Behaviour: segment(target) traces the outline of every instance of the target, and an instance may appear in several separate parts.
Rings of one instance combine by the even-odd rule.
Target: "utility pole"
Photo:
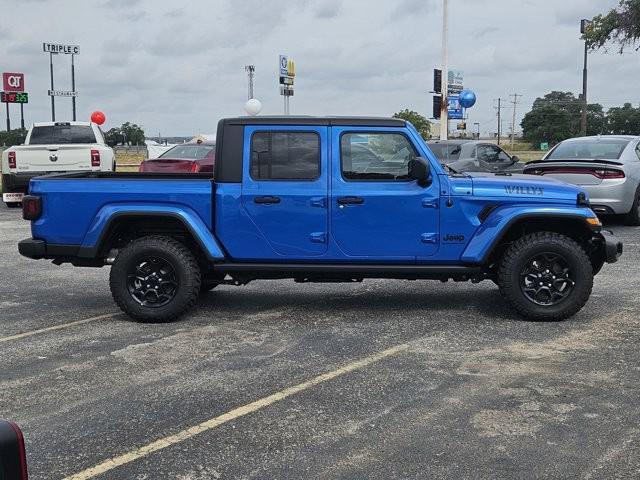
[[[584,51],[583,83],[582,99],[581,124],[581,135],[586,137],[587,133],[587,111],[588,107],[587,98],[587,83],[588,71],[587,67],[588,57],[588,43],[585,38]],[[584,18],[581,22],[581,34],[584,35],[587,31],[591,25],[591,21]]]
[[[497,102],[497,121],[498,125],[497,130],[497,142],[500,146],[501,136],[502,119],[501,117],[502,103],[502,99],[498,97]]]
[[[478,127],[477,128],[477,138],[479,141],[480,137],[480,123],[478,122],[474,122],[474,126]]]
[[[516,109],[518,103],[518,97],[521,97],[522,95],[515,93],[511,96],[513,96],[513,100],[511,102],[513,105],[513,113],[511,131],[511,139],[510,144],[512,148],[514,144],[515,134]]]
[[[442,85],[441,90],[442,98],[440,119],[441,117],[440,140],[448,140],[448,129],[449,125],[448,118],[448,0],[443,0],[443,18],[442,41]]]
[[[245,66],[245,68],[246,73],[247,71],[248,79],[248,100],[250,100],[254,98],[254,84],[255,66],[253,65],[249,65]]]

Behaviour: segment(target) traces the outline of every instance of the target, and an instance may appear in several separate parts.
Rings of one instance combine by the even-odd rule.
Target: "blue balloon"
[[[476,95],[472,90],[467,89],[460,91],[459,97],[459,101],[460,105],[464,108],[470,108],[474,106],[477,100]]]

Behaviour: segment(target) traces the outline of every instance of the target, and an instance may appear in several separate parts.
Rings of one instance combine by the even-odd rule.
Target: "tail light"
[[[190,168],[190,173],[198,173],[200,170],[200,166],[198,163],[194,162],[193,162]]]
[[[593,171],[593,175],[599,178],[604,179],[620,179],[625,178],[624,172],[620,170],[606,169],[597,169]]]
[[[41,197],[32,195],[25,195],[22,200],[23,214],[23,219],[31,221],[38,219],[41,215],[42,211],[42,204]]]
[[[144,172],[145,170],[145,165],[144,161],[139,165],[139,170],[137,171],[141,172]]]
[[[625,174],[622,170],[614,169],[597,168],[587,167],[547,167],[545,168],[538,168],[526,171],[527,174],[539,175],[558,174],[588,174],[600,179],[621,179],[625,178]]]
[[[3,479],[28,480],[27,461],[24,437],[18,425],[10,421],[0,420],[0,473]]]
[[[94,167],[99,167],[101,163],[100,153],[99,150],[93,149],[91,151],[91,166]]]
[[[17,167],[16,157],[16,153],[15,151],[11,151],[9,152],[8,153],[8,165],[10,169],[16,169]]]

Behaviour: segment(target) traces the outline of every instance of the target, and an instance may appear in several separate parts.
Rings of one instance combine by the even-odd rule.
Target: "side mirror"
[[[512,164],[516,164],[516,163],[520,162],[520,160],[518,156],[514,155],[511,158]]]
[[[422,157],[417,157],[409,162],[408,167],[409,168],[408,173],[410,179],[417,181],[418,185],[422,187],[426,187],[430,185],[432,181],[430,169],[428,161]]]
[[[27,480],[28,476],[24,438],[20,429],[15,423],[3,420],[0,420],[0,478],[8,480]]]

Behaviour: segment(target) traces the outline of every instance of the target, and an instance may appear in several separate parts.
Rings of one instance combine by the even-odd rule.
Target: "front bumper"
[[[602,230],[600,233],[604,241],[604,258],[606,263],[614,263],[618,261],[623,252],[623,245],[621,241],[610,231],[606,230]]]

